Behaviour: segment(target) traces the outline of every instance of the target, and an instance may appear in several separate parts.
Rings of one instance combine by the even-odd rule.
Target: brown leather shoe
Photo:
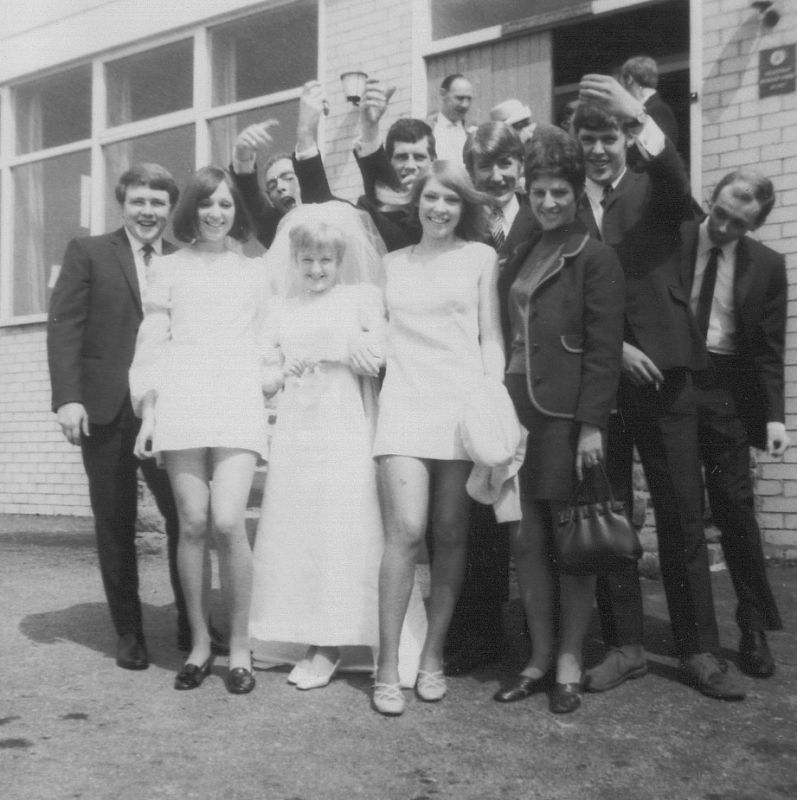
[[[727,701],[739,701],[744,699],[746,695],[737,678],[726,662],[720,660],[713,653],[701,653],[692,655],[683,660],[680,666],[685,680],[706,696]]]
[[[122,668],[132,670],[142,670],[148,668],[149,661],[145,643],[134,634],[125,634],[119,638],[117,645],[116,658],[116,664]]]
[[[586,671],[584,681],[586,690],[590,692],[602,692],[615,688],[627,680],[643,677],[647,672],[647,664],[643,648],[639,645],[628,645],[617,648],[612,648],[601,663]]]
[[[769,678],[775,673],[775,664],[774,659],[769,649],[764,632],[759,630],[742,630],[739,646],[739,658],[738,662],[740,670],[750,676],[760,678]]]

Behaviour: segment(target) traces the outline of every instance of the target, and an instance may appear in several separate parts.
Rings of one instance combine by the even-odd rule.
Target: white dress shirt
[[[444,114],[439,113],[433,129],[435,139],[437,158],[453,160],[462,163],[463,159],[463,148],[467,139],[467,132],[462,121],[451,122]]]
[[[139,287],[139,293],[142,299],[143,299],[147,286],[147,266],[145,265],[143,251],[144,245],[137,239],[125,227],[125,232],[128,238],[133,253],[136,271]],[[155,260],[162,255],[162,238],[159,238],[150,244],[153,250],[152,259],[150,266],[151,268]]]

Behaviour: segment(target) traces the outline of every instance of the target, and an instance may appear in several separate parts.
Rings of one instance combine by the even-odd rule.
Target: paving
[[[506,707],[491,700],[503,672],[497,667],[449,681],[449,695],[437,705],[411,699],[402,718],[379,717],[369,706],[369,676],[341,674],[325,689],[301,693],[286,683],[286,669],[258,671],[255,692],[233,697],[224,690],[225,659],[218,659],[208,680],[195,692],[174,692],[171,681],[182,660],[174,645],[175,612],[171,600],[161,535],[150,532],[140,542],[141,589],[152,666],[142,673],[118,669],[113,660],[115,641],[100,584],[90,520],[0,516],[0,796],[4,800],[214,798],[273,800],[531,800],[777,800],[797,798],[797,638],[793,632],[797,605],[797,566],[772,563],[769,574],[788,629],[769,636],[777,662],[777,674],[768,681],[742,677],[748,693],[744,703],[725,703],[704,697],[678,680],[661,582],[645,579],[646,643],[651,665],[649,675],[603,695],[587,695],[580,711],[563,717],[550,714],[544,694]],[[713,578],[721,637],[730,659],[735,658],[734,596],[727,571],[716,571]],[[521,615],[515,599],[507,606],[507,622],[518,660],[523,657]],[[586,651],[588,665],[601,656],[596,628],[591,629]],[[224,620],[217,587],[212,602],[214,619]]]

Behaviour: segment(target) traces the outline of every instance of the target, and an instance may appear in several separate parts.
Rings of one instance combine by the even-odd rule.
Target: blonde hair
[[[322,221],[307,222],[299,223],[289,231],[290,250],[292,257],[295,261],[301,251],[317,251],[321,249],[328,249],[332,251],[337,262],[341,263],[346,247],[346,243],[343,233],[337,228]]]

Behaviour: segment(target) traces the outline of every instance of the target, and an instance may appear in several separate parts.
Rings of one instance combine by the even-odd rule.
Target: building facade
[[[117,176],[133,161],[155,160],[169,168],[181,184],[198,165],[228,163],[235,136],[246,124],[268,118],[280,120],[273,149],[291,151],[302,83],[317,77],[326,87],[331,112],[322,122],[321,145],[333,192],[352,201],[360,192],[359,176],[350,149],[357,132],[357,112],[341,92],[340,74],[355,68],[396,87],[385,124],[402,114],[422,117],[435,108],[439,82],[446,73],[465,72],[475,87],[471,121],[480,122],[498,101],[516,96],[531,106],[538,121],[551,121],[561,105],[574,95],[584,72],[613,72],[630,55],[649,54],[660,63],[661,93],[675,110],[681,126],[680,148],[689,165],[694,196],[704,200],[719,177],[737,166],[754,165],[773,179],[779,192],[777,205],[758,236],[786,256],[791,286],[797,283],[797,93],[794,86],[794,50],[797,39],[797,12],[782,0],[761,11],[746,0],[491,0],[270,0],[252,3],[245,0],[165,0],[144,10],[134,0],[59,0],[11,18],[0,35],[0,513],[86,515],[90,510],[79,450],[65,443],[51,411],[45,348],[45,312],[66,243],[72,236],[101,233],[120,224],[112,187]],[[759,455],[757,466],[758,511],[769,552],[797,557],[797,450],[795,446],[780,463]],[[790,298],[786,367],[788,428],[797,445],[797,295]]]

